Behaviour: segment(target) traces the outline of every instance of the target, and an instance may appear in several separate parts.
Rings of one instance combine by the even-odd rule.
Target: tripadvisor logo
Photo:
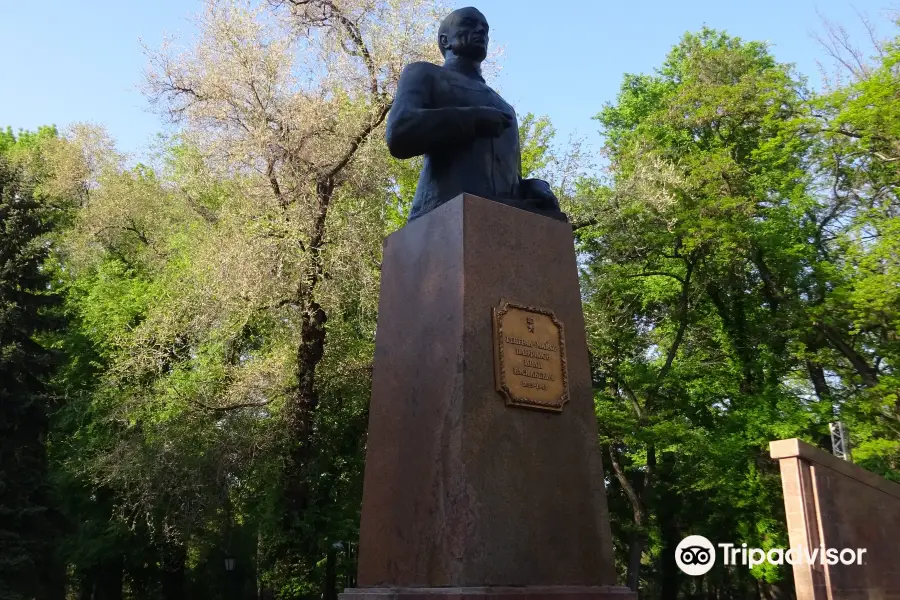
[[[786,550],[782,548],[773,548],[767,551],[759,548],[748,548],[747,544],[736,545],[729,543],[720,543],[715,545],[721,549],[722,565],[741,565],[750,568],[767,562],[774,565],[790,564],[823,565],[835,565],[839,562],[844,565],[863,564],[863,557],[867,550],[863,548],[853,548],[838,549],[821,547],[812,549],[801,546],[793,547]],[[702,575],[710,571],[716,562],[716,552],[713,543],[703,536],[691,535],[682,540],[676,548],[675,556],[676,564],[684,573],[694,576]]]
[[[715,563],[715,549],[713,545],[707,538],[697,535],[692,535],[683,539],[676,548],[675,557],[677,566],[685,573],[689,575],[696,576],[702,575],[706,573],[712,568]]]

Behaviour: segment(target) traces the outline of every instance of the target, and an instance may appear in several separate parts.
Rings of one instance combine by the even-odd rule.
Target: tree
[[[226,540],[242,527],[254,530],[256,570],[286,597],[309,592],[320,578],[318,560],[333,543],[356,536],[368,381],[374,331],[381,239],[393,227],[387,155],[379,136],[401,66],[437,52],[430,35],[439,7],[418,2],[296,2],[245,5],[210,1],[202,18],[200,41],[186,53],[154,52],[148,88],[165,112],[183,126],[183,132],[165,152],[161,166],[126,169],[114,160],[106,161],[66,243],[72,277],[71,306],[84,335],[101,358],[100,384],[89,390],[81,414],[89,414],[94,434],[72,467],[98,487],[114,491],[114,504],[131,527],[147,522],[160,549],[176,557],[173,573],[191,568],[190,547],[205,553],[213,539]]]
[[[688,532],[740,540],[763,548],[786,544],[778,475],[766,455],[769,440],[799,436],[829,448],[828,423],[838,418],[849,422],[862,465],[896,478],[895,306],[896,206],[889,101],[897,82],[887,44],[881,67],[860,68],[857,81],[816,98],[789,68],[776,62],[765,46],[706,29],[685,36],[654,75],[626,75],[618,100],[600,113],[613,182],[609,189],[599,188],[596,212],[577,232],[585,253],[585,307],[597,388],[597,408],[613,481],[610,503],[614,511],[630,511],[631,525],[613,520],[628,585],[636,589],[643,578],[648,593],[671,599],[688,585],[674,568],[673,547]],[[753,586],[775,594],[784,571],[756,568],[749,579],[727,573],[705,577],[696,591],[736,593]]]
[[[318,292],[332,254],[328,252],[332,202],[378,196],[380,180],[374,168],[380,146],[371,141],[383,125],[402,65],[435,54],[427,29],[435,20],[435,7],[416,2],[368,3],[292,0],[272,3],[273,13],[260,6],[250,12],[227,2],[208,2],[202,39],[193,53],[176,58],[158,54],[149,85],[155,97],[166,102],[168,113],[186,125],[190,135],[211,159],[226,160],[226,166],[246,174],[247,194],[256,197],[261,217],[274,224],[270,231],[281,236],[276,261],[290,260],[284,295],[276,301],[294,311],[299,327],[292,386],[282,411],[291,445],[289,464],[284,472],[284,501],[289,519],[298,520],[310,503],[306,472],[311,456],[314,415],[319,403],[314,374],[324,355],[327,313]]]
[[[876,59],[867,61],[839,28],[829,27],[826,48],[849,76],[812,101],[813,120],[808,127],[819,139],[814,149],[820,201],[809,213],[815,224],[813,242],[819,261],[816,286],[809,291],[809,320],[812,328],[804,351],[817,398],[833,405],[835,416],[850,425],[855,461],[887,477],[900,480],[900,405],[896,367],[900,359],[897,343],[900,269],[900,204],[897,192],[900,175],[900,116],[894,98],[900,89],[897,66],[900,61],[900,37],[876,44]]]
[[[209,0],[188,49],[150,52],[149,94],[180,128],[147,164],[128,165],[103,130],[89,126],[0,134],[0,538],[6,551],[0,561],[1,597],[61,597],[62,558],[70,575],[71,595],[92,600],[214,598],[230,593],[287,598],[332,596],[342,579],[352,586],[383,237],[404,224],[422,160],[392,160],[381,139],[400,68],[414,60],[437,58],[433,34],[442,9],[420,0],[272,0],[248,4]],[[558,146],[550,119],[526,113],[519,123],[524,175],[547,179],[574,223],[617,562],[627,583],[647,597],[774,597],[791,592],[788,572],[767,566],[684,579],[674,566],[673,547],[688,533],[767,548],[786,545],[778,472],[767,456],[768,440],[797,436],[827,446],[829,422],[839,417],[850,426],[855,461],[900,481],[900,419],[897,390],[900,229],[898,225],[898,42],[879,44],[876,58],[845,57],[849,79],[817,96],[763,45],[706,29],[684,36],[653,75],[626,75],[618,98],[598,115],[605,138],[606,178],[592,177],[578,139]],[[237,558],[232,580],[223,579],[224,555]]]
[[[793,325],[793,307],[781,300],[782,291],[802,279],[806,232],[796,209],[807,200],[804,161],[809,140],[796,132],[804,114],[799,82],[760,45],[707,29],[684,36],[655,75],[626,76],[618,100],[600,113],[614,184],[594,224],[579,230],[582,246],[587,252],[586,309],[598,387],[597,406],[615,488],[629,500],[633,522],[620,533],[627,538],[627,585],[637,590],[645,551],[651,543],[661,572],[653,574],[662,598],[674,598],[681,584],[674,566],[674,545],[690,531],[718,539],[726,535],[765,547],[784,540],[783,526],[777,524],[777,473],[765,461],[768,440],[803,433],[811,417],[802,413],[798,398],[783,385],[794,365],[787,349]],[[708,589],[736,585],[706,577]],[[757,572],[756,577],[776,582],[780,574]]]
[[[0,564],[0,595],[3,599],[62,598],[62,589],[53,545],[60,533],[49,480],[45,441],[48,429],[49,413],[55,405],[49,386],[58,358],[48,344],[48,336],[60,328],[57,310],[60,298],[50,290],[50,279],[42,267],[49,253],[48,236],[55,226],[58,208],[35,194],[30,172],[20,162],[17,153],[35,139],[27,135],[21,142],[8,132],[0,141],[0,544],[3,548]],[[53,130],[45,130],[37,136],[54,135]]]

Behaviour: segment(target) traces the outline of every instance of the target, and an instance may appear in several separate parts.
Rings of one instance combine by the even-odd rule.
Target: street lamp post
[[[226,574],[226,583],[227,589],[225,594],[225,598],[240,598],[237,588],[235,574],[236,558],[229,553],[228,552],[224,558],[224,563]]]
[[[337,556],[337,552],[343,548],[342,542],[338,541],[332,543],[326,550],[325,581],[325,586],[323,600],[337,600],[337,574],[336,570]]]

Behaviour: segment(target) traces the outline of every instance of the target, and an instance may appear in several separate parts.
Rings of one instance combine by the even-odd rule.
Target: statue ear
[[[439,39],[441,50],[444,50],[449,49],[449,40],[447,35],[445,34],[440,34]]]

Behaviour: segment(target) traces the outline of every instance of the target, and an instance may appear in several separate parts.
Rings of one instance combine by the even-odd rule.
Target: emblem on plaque
[[[563,325],[550,310],[501,301],[500,305],[492,308],[496,389],[506,398],[506,405],[560,412],[569,398],[564,331]]]

